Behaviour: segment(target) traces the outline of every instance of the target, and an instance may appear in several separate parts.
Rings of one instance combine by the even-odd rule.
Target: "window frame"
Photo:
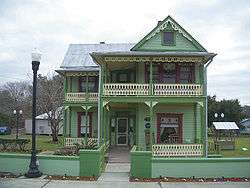
[[[164,46],[175,46],[176,44],[176,32],[172,30],[165,30],[161,32],[161,44]],[[164,33],[171,33],[169,32],[173,33],[173,42],[170,44],[165,43],[164,40]]]
[[[81,127],[85,127],[86,126],[81,126],[81,116],[85,115],[85,112],[77,112],[77,116],[78,122],[77,120],[78,124],[77,135],[78,137],[82,137],[81,132]],[[93,112],[88,112],[87,114],[89,117],[89,124],[88,128],[89,130],[88,137],[92,137],[92,131],[93,133],[92,128],[92,116]]]
[[[178,144],[182,144],[183,142],[183,115],[185,114],[181,113],[159,113],[155,114],[157,115],[157,144],[165,144],[161,142],[160,134],[161,132],[161,126],[160,128],[161,123],[161,119],[162,117],[173,118],[178,118]]]
[[[158,74],[157,79],[159,80],[153,80],[153,83],[171,84],[183,84],[181,83],[180,82],[180,70],[181,66],[190,66],[190,76],[191,78],[187,84],[195,84],[196,81],[195,76],[195,63],[190,63],[186,64],[180,63],[175,63],[175,79],[175,83],[164,83],[163,80],[163,73],[164,75],[163,64],[165,63],[157,63],[158,69]],[[149,64],[145,64],[145,83],[149,83],[150,67],[150,65]]]
[[[88,93],[97,93],[98,91],[99,83],[99,79],[98,81],[99,77],[97,76],[88,76],[89,77],[87,78],[94,77],[95,81],[93,82],[95,83],[94,90],[95,90],[94,92],[89,90],[90,89],[88,86]],[[82,84],[84,78],[85,82],[87,81],[85,80],[87,77],[87,76],[80,76],[78,80],[79,80],[78,87],[78,91],[81,92],[86,93],[86,89],[84,92],[83,90],[81,82]],[[89,83],[89,80],[88,81]]]

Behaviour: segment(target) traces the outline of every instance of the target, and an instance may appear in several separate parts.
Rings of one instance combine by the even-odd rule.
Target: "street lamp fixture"
[[[18,139],[19,131],[18,124],[19,116],[23,115],[22,114],[22,110],[19,111],[19,115],[16,110],[13,110],[13,113],[16,117],[16,139]]]
[[[220,115],[217,113],[215,113],[214,116],[216,118],[220,118],[218,117],[224,118],[225,117],[224,113],[221,113]]]
[[[43,174],[39,171],[38,166],[38,165],[36,153],[36,123],[35,119],[36,115],[36,95],[37,77],[37,72],[39,68],[41,57],[41,52],[39,51],[35,48],[32,52],[31,55],[32,61],[33,79],[33,89],[32,108],[32,144],[31,159],[28,172],[25,175],[26,177],[33,178],[39,177]]]

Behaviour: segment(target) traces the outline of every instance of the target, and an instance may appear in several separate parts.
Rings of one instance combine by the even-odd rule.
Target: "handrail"
[[[153,84],[153,95],[158,96],[199,96],[203,94],[203,92],[202,85],[198,84]],[[150,95],[150,84],[125,83],[109,83],[103,85],[103,95],[108,96],[143,96]]]
[[[89,93],[81,92],[77,92],[75,93],[66,93],[65,100],[69,102],[83,102],[88,100],[91,101],[98,101],[98,93]]]

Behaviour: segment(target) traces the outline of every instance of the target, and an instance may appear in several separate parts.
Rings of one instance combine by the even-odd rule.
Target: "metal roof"
[[[56,71],[95,71],[99,70],[99,65],[97,65],[89,54],[93,52],[103,52],[124,51],[128,51],[135,45],[132,43],[109,43],[111,44],[102,43],[100,44],[70,44],[68,50],[60,67],[61,68]]]
[[[239,129],[235,122],[213,122],[213,124],[216,130],[232,130]]]

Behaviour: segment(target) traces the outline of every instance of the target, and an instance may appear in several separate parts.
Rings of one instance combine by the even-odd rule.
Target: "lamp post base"
[[[37,167],[38,166],[33,166],[35,167],[31,167],[30,166],[29,171],[24,175],[29,178],[34,178],[41,177],[42,176],[42,172],[39,171]]]

